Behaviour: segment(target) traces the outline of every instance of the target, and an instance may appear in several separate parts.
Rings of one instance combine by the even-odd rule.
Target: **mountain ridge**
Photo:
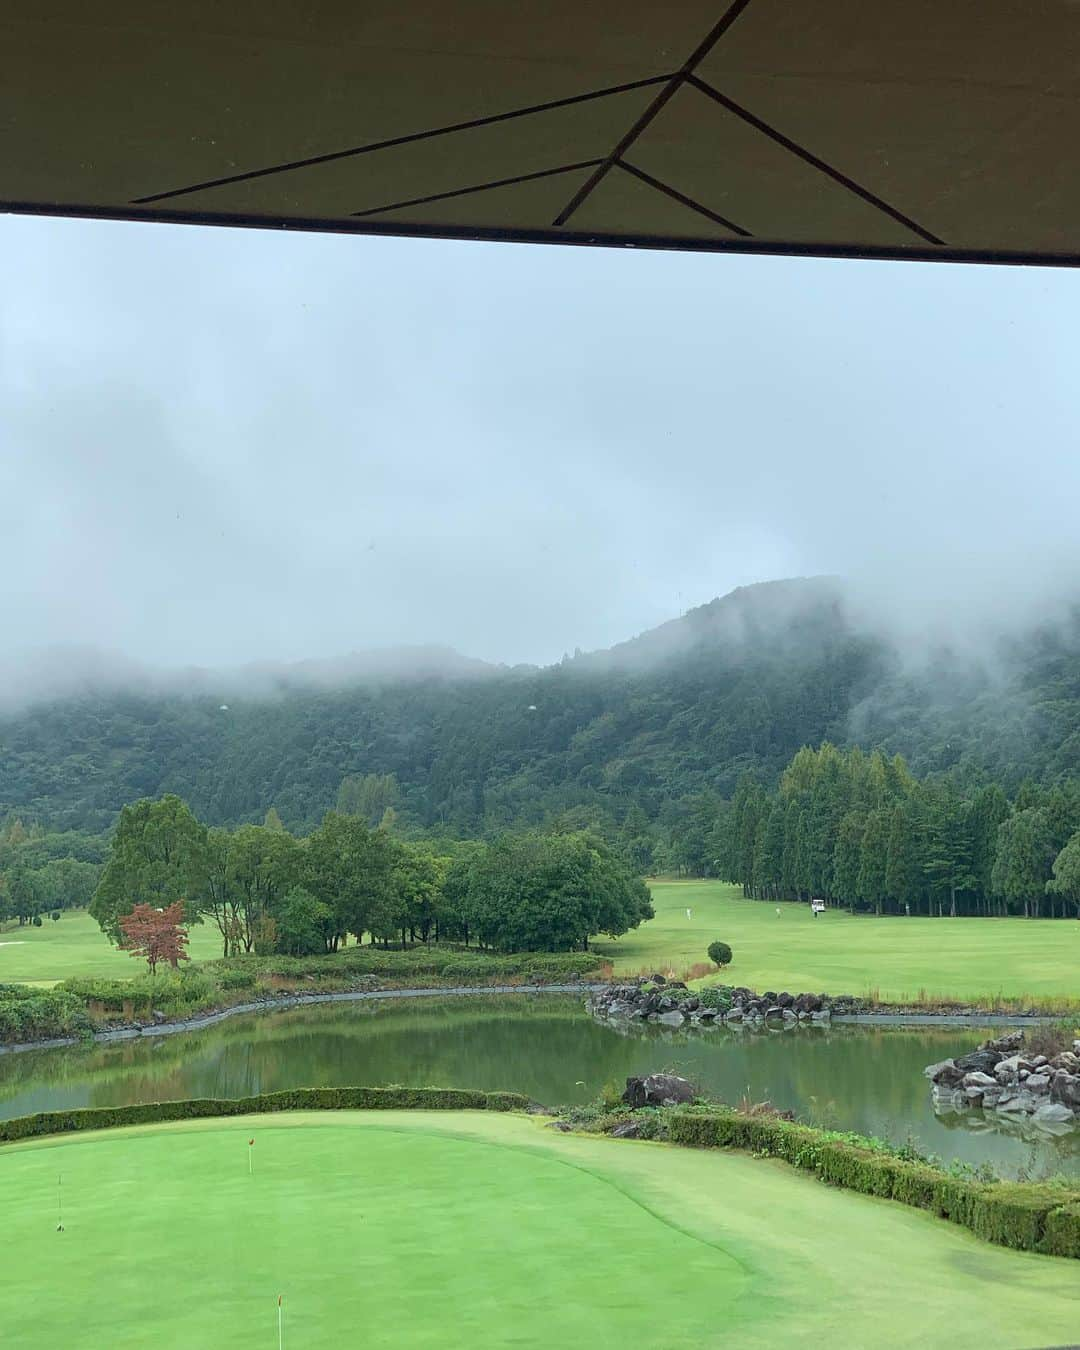
[[[262,682],[210,683],[186,690],[96,689],[0,715],[0,816],[18,814],[56,828],[106,829],[125,801],[176,791],[212,824],[259,819],[273,805],[292,828],[308,828],[333,804],[344,777],[393,774],[400,787],[400,815],[406,825],[471,833],[560,819],[620,819],[638,807],[652,820],[688,809],[701,794],[730,795],[740,774],[751,768],[770,783],[801,744],[830,740],[905,754],[920,773],[948,773],[972,782],[989,775],[1014,786],[1026,773],[1052,781],[1080,765],[1080,619],[1033,631],[983,667],[940,650],[913,662],[886,635],[886,627],[850,604],[839,579],[818,576],[740,588],[603,652],[576,655],[548,667],[491,665],[433,646],[405,677],[390,654],[344,662],[300,662]]]

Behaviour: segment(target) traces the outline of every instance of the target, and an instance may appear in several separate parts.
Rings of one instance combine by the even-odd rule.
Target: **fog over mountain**
[[[65,680],[146,679],[145,669],[250,668],[253,689],[266,683],[259,663],[336,662],[344,653],[446,647],[491,664],[549,664],[569,650],[605,650],[737,587],[780,576],[843,575],[863,611],[917,651],[929,640],[986,649],[988,633],[1020,629],[1080,589],[1075,518],[1080,486],[1074,346],[1080,275],[1065,271],[702,256],[307,236],[68,221],[0,219],[0,242],[8,265],[0,295],[0,624],[7,694],[49,686],[24,653],[50,648]]]

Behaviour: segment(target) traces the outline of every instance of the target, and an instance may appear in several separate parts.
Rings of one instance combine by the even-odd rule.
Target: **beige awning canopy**
[[[1075,263],[1080,260],[1080,2],[1063,0],[738,0],[727,7],[698,0],[443,0],[108,0],[9,0],[0,10],[0,208],[17,211],[368,232],[720,249]]]

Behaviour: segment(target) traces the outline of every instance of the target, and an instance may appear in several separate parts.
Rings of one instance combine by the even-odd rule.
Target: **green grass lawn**
[[[0,983],[32,983],[49,984],[72,977],[129,978],[146,971],[146,965],[114,947],[87,911],[65,911],[57,922],[45,917],[41,926],[6,927],[0,934]],[[215,926],[204,924],[191,927],[188,951],[193,960],[221,957],[221,939]]]
[[[735,956],[723,979],[758,989],[863,994],[876,987],[883,999],[900,1000],[916,996],[919,990],[962,998],[983,995],[1080,997],[1080,923],[1070,920],[878,918],[832,910],[814,919],[807,904],[774,904],[743,899],[740,888],[717,882],[660,882],[652,884],[656,919],[615,941],[596,942],[596,949],[613,959],[617,971],[684,969],[707,960],[706,948],[715,938],[728,942]]]
[[[1080,1323],[1080,1280],[1075,1262],[998,1250],[923,1212],[825,1187],[779,1164],[741,1156],[553,1133],[531,1118],[459,1113],[303,1113],[155,1126],[5,1146],[0,1152],[5,1222],[5,1277],[0,1286],[0,1322],[6,1343],[27,1350],[72,1346],[260,1349],[277,1345],[277,1295],[283,1294],[289,1350],[341,1347],[473,1347],[782,1346],[922,1347],[947,1343],[953,1350],[1064,1343]],[[63,1197],[63,1232],[57,1232],[58,1177]]]
[[[814,920],[807,906],[746,901],[737,887],[709,881],[652,883],[656,919],[615,941],[599,940],[593,946],[621,972],[658,969],[682,971],[706,958],[707,945],[717,937],[731,944],[735,957],[724,979],[760,989],[864,994],[875,988],[887,1001],[914,998],[922,989],[929,995],[1080,998],[1080,923],[1067,920],[874,918],[833,910]],[[146,967],[112,946],[86,912],[65,912],[59,921],[0,931],[0,982],[50,983],[74,976],[133,977]],[[217,929],[205,923],[191,928],[189,951],[195,960],[220,956]]]

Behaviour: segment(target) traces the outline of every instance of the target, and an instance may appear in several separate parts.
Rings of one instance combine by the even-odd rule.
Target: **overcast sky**
[[[1019,615],[1079,578],[1078,273],[347,238],[0,217],[0,635],[5,654],[51,643],[88,644],[166,666],[323,657],[386,644],[441,642],[489,660],[542,662],[621,640],[745,582],[791,575],[840,572],[869,582],[906,613]]]

